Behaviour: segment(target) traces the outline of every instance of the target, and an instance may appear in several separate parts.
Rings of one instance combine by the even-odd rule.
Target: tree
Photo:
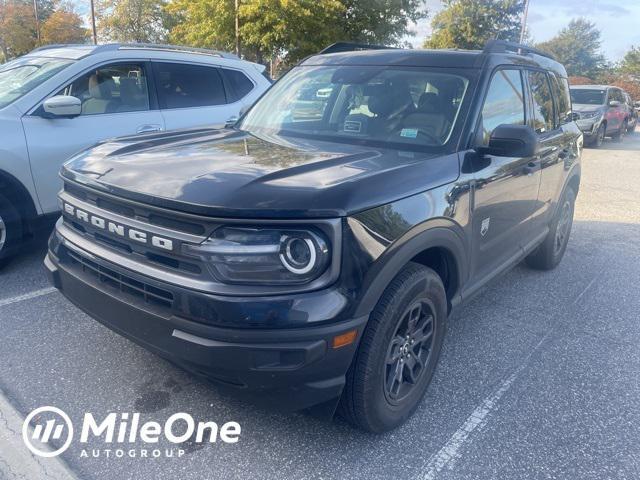
[[[343,39],[357,42],[390,45],[401,45],[403,37],[410,33],[409,26],[411,22],[415,22],[426,17],[428,13],[423,0],[371,0],[367,1],[357,0],[343,0],[343,13],[340,18],[339,27],[342,32]]]
[[[632,46],[630,50],[626,53],[620,65],[619,71],[623,74],[630,75],[640,81],[640,46],[638,47]]]
[[[23,2],[0,0],[0,50],[5,61],[28,52],[36,46],[36,25],[33,7]]]
[[[410,22],[425,17],[424,0],[240,0],[237,13],[234,0],[174,0],[166,8],[176,22],[169,35],[172,42],[231,51],[235,50],[235,19],[238,14],[240,40],[243,56],[263,62],[263,56],[272,59],[277,56],[290,64],[337,41],[349,41],[394,44],[399,44],[408,32]]]
[[[46,44],[57,43],[83,43],[88,39],[89,31],[83,25],[83,19],[70,8],[65,6],[60,8],[51,14],[47,20],[43,24],[41,30],[41,36],[42,42]]]
[[[583,76],[591,78],[597,77],[607,66],[606,58],[600,53],[600,32],[594,24],[584,19],[574,19],[551,40],[538,44],[537,48],[552,54],[559,62],[563,64],[570,76]]]
[[[98,0],[96,12],[98,33],[104,39],[110,41],[146,43],[162,43],[166,41],[168,32],[166,27],[168,20],[166,10],[167,0]]]
[[[482,49],[489,39],[498,39],[512,41],[519,41],[521,26],[521,17],[524,11],[524,0],[444,0],[445,8],[434,17],[431,24],[433,31],[432,35],[425,40],[424,47],[429,48],[445,48]]]

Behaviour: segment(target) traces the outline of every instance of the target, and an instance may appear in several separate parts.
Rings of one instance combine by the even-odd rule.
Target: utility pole
[[[526,34],[527,25],[527,21],[529,5],[529,0],[525,0],[524,14],[523,15],[521,27],[520,41],[521,45],[524,42]]]
[[[91,10],[92,31],[93,37],[93,41],[94,45],[97,45],[97,34],[96,30],[95,11],[94,0],[90,0]]]
[[[240,44],[239,21],[239,6],[240,0],[235,0],[235,53],[238,57],[241,53],[240,48]]]
[[[33,0],[34,12],[35,16],[36,28],[37,42],[39,46],[41,43],[40,27],[39,16],[38,11],[37,0]]]

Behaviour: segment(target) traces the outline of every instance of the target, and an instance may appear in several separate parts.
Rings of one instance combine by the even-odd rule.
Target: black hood
[[[168,134],[116,139],[99,145],[75,157],[63,167],[62,177],[133,200],[168,208],[194,213],[225,217],[258,218],[332,217],[343,216],[393,201],[456,180],[459,172],[457,156],[376,148],[286,137],[261,137],[233,130],[207,130],[180,131]]]

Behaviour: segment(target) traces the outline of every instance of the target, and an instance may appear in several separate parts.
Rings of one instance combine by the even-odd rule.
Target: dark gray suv
[[[45,263],[53,284],[78,307],[122,335],[225,388],[280,409],[309,409],[329,416],[338,411],[353,424],[377,433],[401,425],[420,404],[437,366],[449,315],[491,280],[524,259],[533,268],[548,270],[559,264],[567,247],[580,180],[581,133],[572,118],[566,71],[557,61],[525,46],[494,41],[482,51],[405,50],[338,44],[301,62],[276,83],[232,129],[187,131],[120,139],[81,153],[63,167],[64,190],[59,194],[63,213],[51,238]]]

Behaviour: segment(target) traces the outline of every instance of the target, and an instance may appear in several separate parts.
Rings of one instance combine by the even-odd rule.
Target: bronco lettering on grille
[[[173,250],[173,240],[158,236],[123,225],[95,215],[89,212],[80,209],[68,203],[64,202],[64,212],[78,220],[91,225],[93,227],[104,231],[119,237],[128,239],[132,241],[144,244],[150,244],[155,247],[161,249],[171,251]]]

